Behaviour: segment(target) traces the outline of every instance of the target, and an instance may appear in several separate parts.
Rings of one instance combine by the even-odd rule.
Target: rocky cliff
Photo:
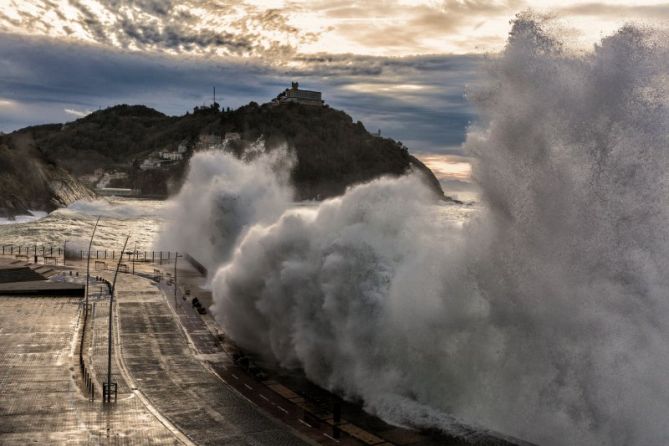
[[[79,199],[90,198],[95,195],[78,181],[64,169],[51,162],[36,148],[34,138],[28,133],[5,135],[0,138],[0,217],[8,218],[22,214],[28,214],[30,210],[37,210],[50,211],[60,207],[66,206]]]

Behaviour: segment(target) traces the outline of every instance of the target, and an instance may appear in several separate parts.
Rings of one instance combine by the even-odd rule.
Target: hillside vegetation
[[[71,123],[28,127],[0,138],[0,143],[7,147],[16,145],[15,141],[30,141],[30,154],[26,158],[48,167],[45,171],[78,176],[91,173],[97,169],[117,169],[128,173],[128,179],[111,184],[140,190],[144,195],[166,196],[177,191],[184,176],[188,158],[207,145],[199,143],[203,136],[216,140],[231,132],[239,133],[242,141],[228,145],[228,149],[240,155],[247,143],[263,138],[268,151],[284,143],[296,154],[297,162],[291,176],[298,199],[322,199],[342,194],[348,186],[368,181],[383,175],[401,175],[413,168],[422,172],[426,181],[439,197],[444,197],[439,184],[430,170],[410,154],[402,144],[391,139],[370,134],[360,122],[354,122],[347,113],[327,107],[311,107],[293,103],[277,105],[259,105],[253,102],[236,110],[219,110],[218,104],[208,107],[198,107],[191,113],[178,117],[171,117],[144,106],[119,105],[95,112]],[[159,151],[174,151],[181,144],[188,148],[184,160],[143,172],[139,167],[143,160]],[[13,161],[5,170],[23,169]],[[7,199],[7,192],[0,192],[0,199]],[[29,202],[40,203],[34,195]],[[40,188],[33,188],[30,193],[38,193]]]

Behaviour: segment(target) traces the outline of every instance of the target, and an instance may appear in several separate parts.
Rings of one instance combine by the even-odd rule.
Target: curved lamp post
[[[89,288],[89,282],[90,260],[90,255],[92,244],[94,237],[96,231],[101,217],[98,216],[93,230],[89,244],[87,256],[86,284],[85,287],[85,306],[86,304],[85,312],[87,316],[88,310]]]
[[[179,257],[184,257],[177,252],[175,252],[175,256],[174,275],[174,307],[176,312],[178,300],[177,299],[177,262]]]
[[[110,403],[112,381],[111,383],[112,340],[112,318],[113,302],[115,291],[116,280],[123,257],[124,256],[120,255],[116,268],[110,293],[109,314],[108,344],[108,368],[106,388],[105,394],[103,394],[103,402]],[[126,247],[130,236],[128,235],[124,243],[121,253],[125,252]]]

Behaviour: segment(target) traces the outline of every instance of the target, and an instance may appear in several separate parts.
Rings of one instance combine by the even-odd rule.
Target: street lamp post
[[[135,272],[135,263],[137,255],[137,242],[135,242],[134,250],[133,254],[132,265],[132,273],[134,276]]]
[[[85,289],[85,311],[86,317],[88,313],[89,293],[89,283],[90,261],[90,253],[94,236],[98,226],[101,217],[98,217],[95,224],[91,237],[89,244],[87,256],[86,284]]]
[[[179,252],[175,252],[175,256],[174,275],[174,302],[175,309],[176,311],[177,305],[177,262],[179,257],[184,257],[180,255],[177,253]]]
[[[113,302],[117,277],[121,263],[123,259],[123,255],[120,255],[116,268],[110,293],[108,339],[108,368],[106,389],[103,395],[103,402],[110,403],[112,382],[111,381],[111,369],[112,347],[112,326]],[[125,252],[126,247],[130,236],[128,235],[124,243],[121,253]]]

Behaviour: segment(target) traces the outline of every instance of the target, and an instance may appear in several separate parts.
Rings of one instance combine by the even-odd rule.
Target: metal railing
[[[87,328],[88,316],[89,312],[87,307],[82,306],[83,320],[83,324],[79,348],[79,356],[80,370],[87,395],[91,401],[95,401],[95,385],[93,381],[84,359],[84,351]]]
[[[61,261],[74,260],[83,260],[88,258],[90,252],[90,259],[99,260],[117,260],[121,256],[129,262],[167,264],[172,263],[177,253],[173,251],[150,251],[146,250],[128,251],[123,252],[116,250],[100,249],[82,250],[69,247],[65,248],[59,244],[5,244],[0,246],[1,255],[6,256],[12,256],[22,259],[40,261],[46,264],[50,263],[57,264]]]

